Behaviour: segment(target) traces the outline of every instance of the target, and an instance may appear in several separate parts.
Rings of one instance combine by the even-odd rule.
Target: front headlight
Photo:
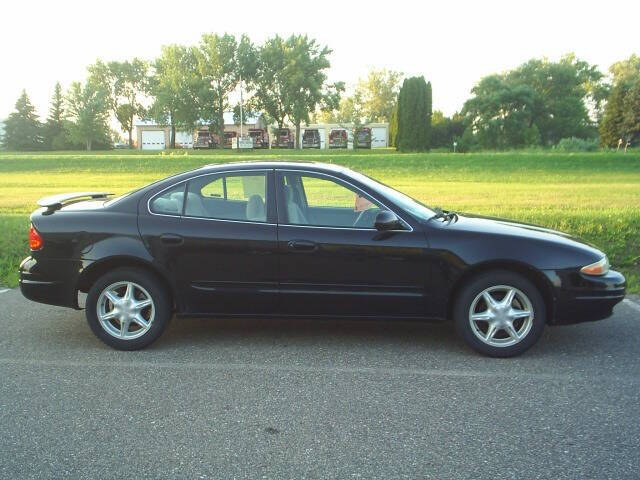
[[[610,266],[609,261],[606,255],[602,259],[597,262],[591,264],[586,266],[582,267],[580,271],[585,274],[590,275],[605,275],[609,270]]]

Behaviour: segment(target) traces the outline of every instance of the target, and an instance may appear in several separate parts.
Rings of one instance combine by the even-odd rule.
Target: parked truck
[[[354,135],[354,147],[356,148],[371,149],[372,141],[372,135],[371,128],[367,127],[363,127],[355,130]]]
[[[269,148],[269,137],[267,131],[264,129],[249,129],[249,137],[251,137],[253,141],[253,148]]]
[[[224,148],[232,148],[232,144],[233,140],[237,137],[237,133],[234,131],[225,131],[224,134],[224,140],[222,144],[223,149]]]
[[[320,133],[318,129],[305,129],[302,139],[302,148],[307,149],[311,149],[315,148],[320,149],[321,147],[321,142]]]
[[[275,133],[275,137],[272,142],[272,148],[294,148],[295,144],[294,143],[294,136],[289,129],[277,129]]]
[[[216,140],[208,129],[202,129],[197,131],[196,136],[196,140],[193,145],[193,149],[209,149],[216,148],[217,144]]]
[[[346,129],[331,129],[329,136],[329,148],[347,148],[348,138]]]

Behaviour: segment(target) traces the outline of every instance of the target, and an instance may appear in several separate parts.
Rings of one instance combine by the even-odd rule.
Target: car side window
[[[266,222],[266,173],[247,173],[210,175],[188,181],[184,216],[214,219],[259,222]]]
[[[323,227],[356,228],[374,228],[375,219],[381,207],[375,200],[363,192],[327,177],[302,174],[292,174],[286,173],[284,177],[283,193],[286,216],[285,223]]]
[[[152,213],[169,215],[182,215],[185,185],[184,182],[163,192],[159,195],[153,198],[153,199],[150,203],[150,210]]]

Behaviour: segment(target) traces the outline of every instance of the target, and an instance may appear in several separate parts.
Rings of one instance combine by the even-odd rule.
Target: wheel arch
[[[452,286],[450,292],[447,304],[447,318],[452,318],[454,304],[463,286],[472,279],[479,275],[490,271],[499,270],[504,270],[523,275],[534,284],[542,296],[545,303],[547,319],[547,324],[552,323],[555,306],[555,298],[553,292],[552,286],[547,278],[538,270],[534,267],[526,263],[512,260],[494,260],[471,266],[460,275]]]
[[[118,268],[136,268],[147,271],[155,276],[165,287],[171,295],[171,302],[175,309],[177,300],[176,289],[164,273],[151,263],[140,258],[129,256],[113,256],[92,263],[84,269],[82,271],[78,279],[76,290],[84,293],[88,292],[91,287],[100,277],[108,272]]]

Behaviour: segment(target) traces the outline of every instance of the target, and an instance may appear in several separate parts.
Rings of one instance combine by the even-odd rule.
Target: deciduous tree
[[[153,72],[148,81],[147,90],[153,101],[152,105],[147,113],[148,117],[154,119],[157,123],[171,126],[170,147],[175,149],[176,129],[193,130],[197,125],[200,117],[199,100],[203,96],[204,82],[198,72],[197,54],[195,48],[190,48],[178,45],[163,46],[161,55],[153,64]]]
[[[393,111],[396,106],[402,73],[385,69],[372,69],[364,79],[359,79],[352,95],[342,98],[337,109],[324,112],[316,112],[316,118],[328,123],[344,123],[363,124],[373,122],[390,122]]]
[[[612,77],[612,89],[605,108],[599,131],[602,145],[612,147],[616,146],[619,140],[635,142],[640,136],[640,57],[632,55],[628,59],[614,63],[609,70]]]
[[[278,123],[278,127],[282,128],[287,118],[296,126],[296,144],[300,149],[300,124],[309,122],[309,112],[314,112],[318,107],[322,110],[332,110],[338,107],[341,92],[345,90],[342,81],[334,84],[327,83],[326,71],[330,65],[328,57],[332,51],[327,47],[322,47],[314,40],[305,35],[293,35],[285,40],[277,35],[266,41],[260,52],[254,106],[264,111]]]
[[[526,130],[533,125],[535,102],[535,93],[529,86],[521,84],[513,84],[501,75],[491,75],[482,79],[472,90],[474,96],[465,103],[463,110],[470,134],[476,137],[476,141],[482,148],[491,149],[502,149],[522,147],[526,146]]]
[[[75,143],[84,144],[87,150],[92,150],[95,143],[109,143],[111,133],[108,126],[109,98],[108,90],[101,85],[90,79],[83,85],[79,82],[72,83],[66,98],[67,119],[70,120],[66,123],[67,133],[70,140]]]
[[[472,91],[473,97],[466,102],[462,109],[470,132],[465,137],[475,136],[475,142],[482,148],[498,149],[515,148],[539,144],[546,145],[555,145],[560,139],[570,137],[592,137],[596,135],[595,125],[603,98],[602,73],[596,68],[570,54],[555,62],[544,59],[533,59],[509,72],[487,76],[480,80]],[[590,116],[589,106],[594,110]]]
[[[257,56],[255,48],[247,36],[243,35],[238,43],[233,35],[203,34],[197,54],[198,72],[202,79],[203,85],[199,99],[201,119],[214,126],[220,138],[224,138],[224,112],[231,110],[229,96],[237,87],[240,81],[249,84],[253,83],[257,66]]]
[[[286,48],[284,39],[277,35],[272,38],[268,39],[258,51],[257,74],[255,80],[255,93],[251,101],[253,109],[264,112],[275,121],[279,129],[283,128],[287,115],[287,99],[285,95],[287,84],[284,74],[287,60]]]
[[[133,148],[133,130],[135,117],[144,117],[145,111],[142,101],[147,80],[148,63],[135,57],[132,61],[113,61],[106,64],[99,60],[88,69],[93,81],[100,83],[108,92],[108,101],[109,107],[124,132],[128,134],[129,147]]]
[[[452,149],[454,141],[458,141],[464,132],[464,124],[463,119],[460,114],[456,113],[451,117],[447,117],[440,111],[434,111],[432,117],[430,147],[433,148],[447,148]]]
[[[366,78],[359,80],[356,89],[356,95],[359,99],[361,106],[363,118],[363,122],[389,122],[394,108],[396,104],[401,81],[403,74],[400,72],[384,69],[371,69]]]

